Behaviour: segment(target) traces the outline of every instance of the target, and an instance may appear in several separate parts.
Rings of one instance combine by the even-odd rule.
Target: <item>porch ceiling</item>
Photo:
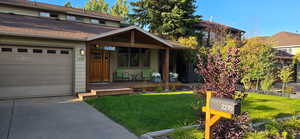
[[[99,45],[106,46],[104,45],[123,47],[132,47],[145,48],[164,49],[173,48],[173,45],[167,41],[152,34],[140,28],[133,26],[107,32],[99,35],[95,37],[88,38],[88,44],[91,45]]]

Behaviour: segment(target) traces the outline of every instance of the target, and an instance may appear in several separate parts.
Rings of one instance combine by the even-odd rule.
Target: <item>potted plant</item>
[[[161,81],[161,77],[160,73],[156,72],[153,72],[152,75],[152,81],[155,83],[160,83]]]
[[[169,81],[172,82],[177,82],[178,80],[178,74],[174,72],[170,72],[169,75]]]

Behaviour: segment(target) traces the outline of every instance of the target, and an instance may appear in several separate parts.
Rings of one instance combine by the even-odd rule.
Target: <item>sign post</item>
[[[211,126],[213,126],[219,119],[223,117],[224,118],[231,119],[233,116],[233,114],[237,114],[240,112],[240,108],[238,103],[237,105],[235,101],[230,99],[226,99],[212,98],[212,93],[211,91],[207,91],[206,100],[206,106],[201,109],[203,110],[201,111],[206,112],[205,118],[206,116],[205,127],[205,139],[211,139]]]

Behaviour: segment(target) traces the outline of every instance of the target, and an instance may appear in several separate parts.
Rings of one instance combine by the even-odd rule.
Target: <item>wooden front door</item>
[[[109,51],[101,49],[101,47],[97,48],[91,48],[90,55],[90,63],[89,67],[90,71],[89,76],[89,82],[106,82],[110,81],[110,60],[109,61],[110,57]]]

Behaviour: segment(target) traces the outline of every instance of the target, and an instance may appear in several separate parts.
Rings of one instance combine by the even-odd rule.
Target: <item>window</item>
[[[119,48],[118,51],[119,52],[118,55],[118,66],[123,67],[128,67],[129,63],[129,49],[127,48]]]
[[[56,13],[50,13],[50,17],[57,18],[58,18],[59,15]]]
[[[18,47],[17,52],[26,53],[28,52],[28,49],[23,48],[19,48]]]
[[[100,23],[98,19],[91,19],[91,23],[94,24],[99,24]]]
[[[100,24],[105,24],[106,23],[105,20],[99,20]]]
[[[130,62],[130,67],[138,67],[139,65],[139,53],[140,49],[138,48],[131,48],[130,51],[130,60],[129,58]]]
[[[65,50],[63,50],[62,49],[61,54],[69,54],[69,51]]]
[[[41,49],[33,49],[33,53],[42,53],[44,51]]]
[[[2,52],[12,52],[12,48],[1,48]]]
[[[47,50],[47,53],[50,54],[56,54],[56,50]]]
[[[75,16],[67,15],[67,20],[76,21],[76,17]]]
[[[150,67],[150,59],[151,55],[149,54],[151,54],[150,49],[146,49],[144,47],[141,51],[141,54],[143,67]]]
[[[150,67],[150,49],[132,48],[118,48],[118,66],[121,67]]]
[[[85,18],[76,16],[76,21],[84,22],[83,21],[85,20],[83,19]]]
[[[40,16],[45,17],[50,17],[50,13],[48,12],[40,12]]]

